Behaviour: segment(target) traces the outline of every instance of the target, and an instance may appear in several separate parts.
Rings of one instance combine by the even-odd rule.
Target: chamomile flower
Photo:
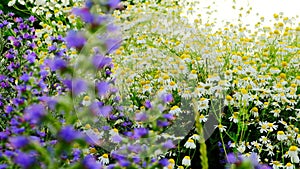
[[[286,140],[287,138],[287,137],[283,131],[278,131],[277,134],[277,139],[280,141]]]
[[[174,169],[175,165],[175,160],[171,158],[171,159],[168,160],[169,163],[167,167],[164,167],[164,169]]]
[[[273,169],[278,169],[282,167],[283,165],[278,161],[272,161],[271,164]]]
[[[98,158],[98,159],[102,165],[110,164],[109,163],[109,161],[108,154],[103,154],[103,155]]]
[[[285,165],[286,169],[294,169],[295,168],[293,164],[289,163],[288,163]]]
[[[198,109],[200,112],[209,108],[209,99],[207,99],[203,97],[199,99],[201,100],[199,101],[198,102]]]
[[[173,106],[170,110],[169,112],[170,114],[178,116],[182,111],[181,110],[178,106]]]
[[[189,79],[197,79],[198,77],[198,75],[196,70],[192,70],[189,75],[189,77],[188,75]]]
[[[196,144],[195,144],[193,139],[188,139],[186,143],[185,142],[184,147],[191,149],[195,149],[196,148]]]
[[[218,124],[220,125],[215,125],[215,128],[218,128],[220,131],[221,132],[227,131],[226,130],[227,127],[222,125],[223,124]]]
[[[206,122],[208,119],[208,115],[206,115],[200,114],[199,119],[200,122],[203,123],[201,122]]]
[[[90,97],[88,96],[84,96],[82,103],[82,105],[87,106],[89,106],[91,103]]]
[[[113,136],[119,134],[118,131],[118,129],[114,128],[115,129],[111,129],[109,132],[109,134]]]
[[[197,134],[193,134],[190,138],[194,140],[200,141],[198,140],[200,140],[200,136]]]
[[[182,161],[182,165],[186,166],[190,166],[191,165],[191,161],[190,156],[185,156]]]
[[[233,123],[237,123],[239,120],[239,112],[234,112],[232,116],[228,118],[230,119],[228,120],[235,122]]]
[[[291,159],[291,162],[294,163],[299,163],[299,159],[298,152],[299,150],[297,146],[291,146],[289,149],[288,154]]]
[[[234,102],[233,98],[229,95],[227,95],[224,103],[226,105],[232,105]]]
[[[260,128],[259,126],[260,130],[260,133],[266,132],[267,134],[268,130],[268,122],[259,122]]]
[[[258,112],[258,108],[257,107],[253,107],[250,112],[252,112],[254,117],[258,117],[259,113]]]

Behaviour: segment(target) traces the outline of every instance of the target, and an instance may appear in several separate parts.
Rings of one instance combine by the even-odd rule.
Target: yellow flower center
[[[291,146],[289,149],[289,151],[297,151],[298,147],[296,146]]]
[[[284,135],[284,132],[282,131],[278,131],[277,134],[280,135]]]
[[[101,156],[104,158],[108,158],[108,153],[107,155],[106,153]]]

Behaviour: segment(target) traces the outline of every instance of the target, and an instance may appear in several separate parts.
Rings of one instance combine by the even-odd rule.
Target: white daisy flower
[[[277,134],[277,139],[280,141],[286,140],[287,138],[287,137],[283,131],[278,131]]]
[[[195,149],[196,148],[196,144],[195,144],[193,139],[188,139],[186,143],[185,142],[184,147],[191,149]]]
[[[191,161],[190,156],[185,156],[182,161],[182,165],[186,166],[190,166],[191,165]]]
[[[98,158],[98,159],[102,165],[110,164],[109,163],[109,161],[108,154],[103,154],[103,155]]]
[[[299,150],[297,146],[291,146],[289,149],[288,154],[291,159],[291,162],[294,163],[299,163],[299,159],[298,152]]]

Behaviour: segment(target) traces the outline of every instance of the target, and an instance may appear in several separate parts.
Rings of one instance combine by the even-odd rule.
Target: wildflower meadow
[[[75,169],[212,169],[300,169],[300,133],[299,129],[300,109],[300,25],[297,21],[298,16],[290,17],[279,11],[274,11],[272,18],[267,22],[264,16],[258,14],[252,28],[243,21],[244,17],[252,13],[252,6],[238,6],[238,1],[232,0],[232,10],[239,12],[237,22],[220,21],[212,17],[215,10],[213,6],[208,6],[205,10],[197,7],[201,0],[55,0],[1,0],[0,9],[0,132],[0,169],[58,169],[62,168]]]

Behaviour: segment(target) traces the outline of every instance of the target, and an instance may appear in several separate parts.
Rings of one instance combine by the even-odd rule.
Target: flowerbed
[[[120,2],[116,0],[101,1],[91,0],[83,1],[55,0],[31,0],[17,1],[11,0],[4,5],[13,11],[0,11],[1,62],[0,81],[1,85],[0,106],[1,113],[0,136],[1,145],[0,168],[152,168],[177,169],[188,168],[299,168],[299,151],[300,137],[298,121],[300,117],[299,97],[300,71],[300,44],[299,40],[300,28],[292,19],[274,13],[274,27],[261,26],[264,21],[263,17],[255,26],[255,32],[242,24],[225,23],[222,28],[216,29],[213,22],[202,23],[201,15],[191,24],[186,16],[181,15],[186,7],[191,14],[196,2],[170,1]]]

